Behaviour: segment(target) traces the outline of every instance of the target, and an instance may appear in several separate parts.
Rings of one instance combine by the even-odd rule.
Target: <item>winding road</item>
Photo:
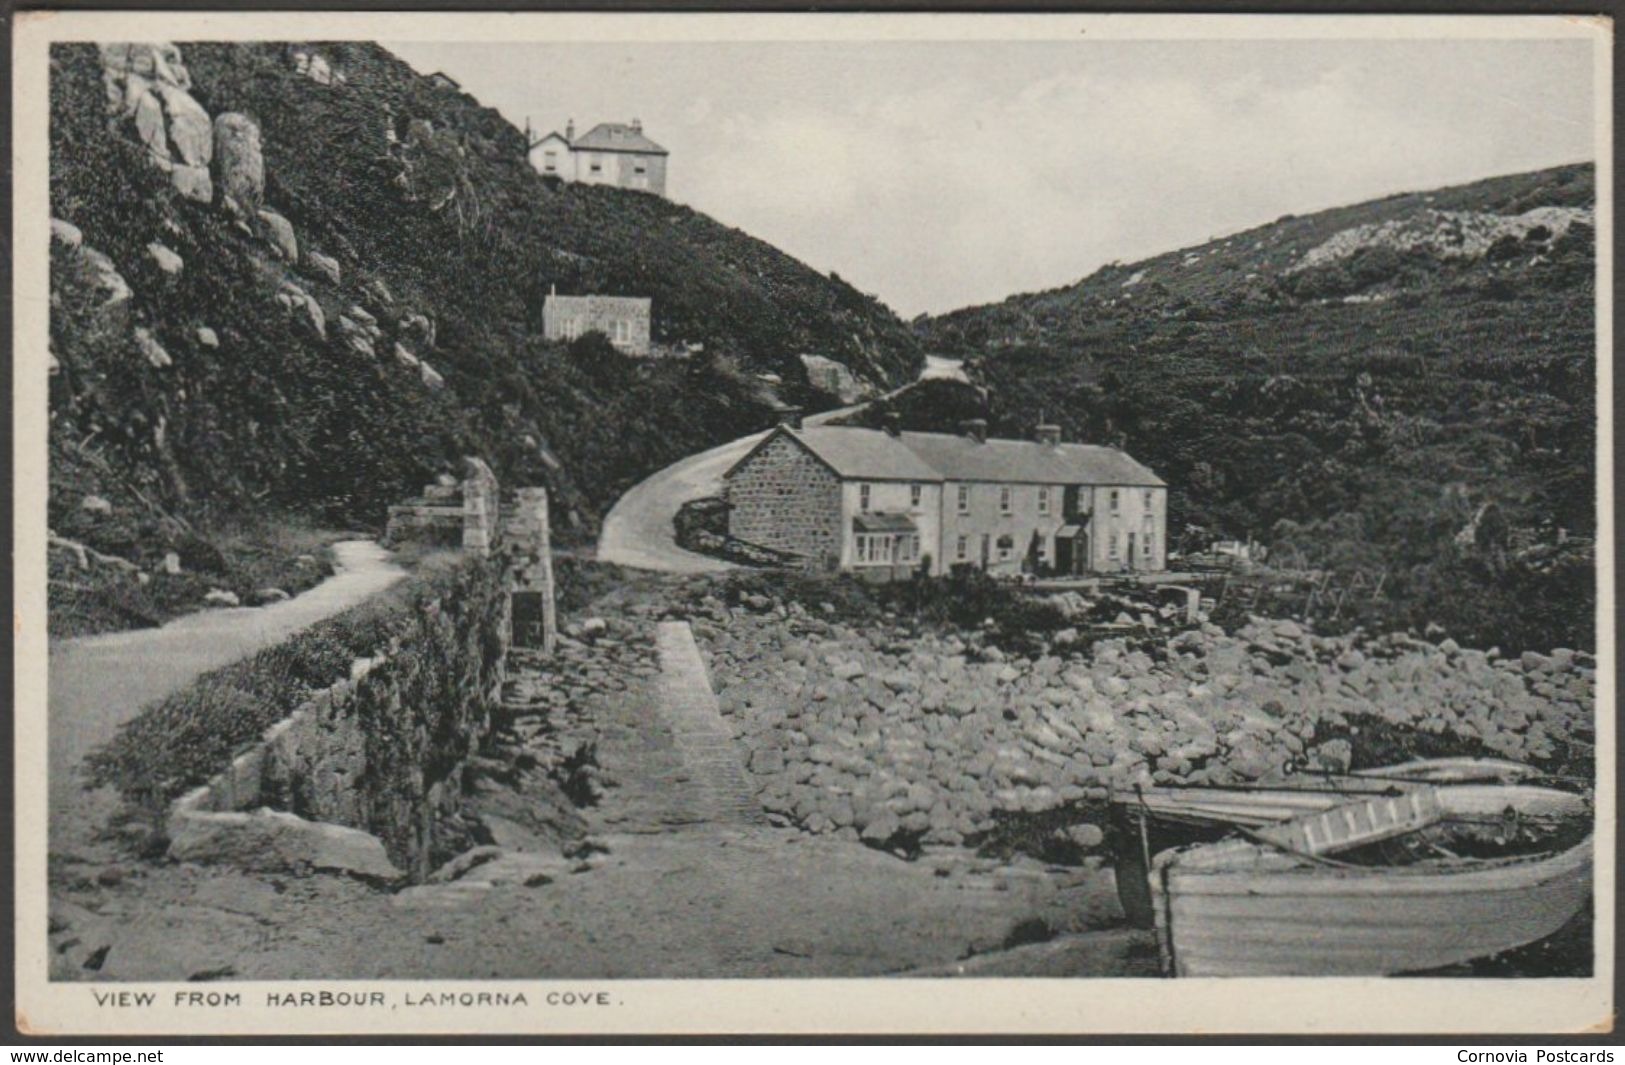
[[[90,797],[81,790],[77,769],[85,756],[114,737],[119,726],[152,701],[175,692],[203,673],[230,664],[386,589],[406,574],[377,543],[357,540],[334,544],[336,574],[296,597],[266,606],[216,609],[185,615],[157,628],[115,632],[50,642],[48,673],[48,773],[53,849],[60,830],[82,821]]]
[[[676,544],[673,517],[685,502],[721,494],[723,474],[772,430],[764,430],[690,456],[656,472],[627,491],[604,518],[596,555],[598,560],[635,568],[683,574],[709,573],[735,568],[729,563],[683,549]],[[968,381],[958,361],[929,355],[918,380],[939,379]],[[913,382],[871,400],[805,417],[804,426],[816,427],[859,411],[875,401],[888,399],[912,386]]]

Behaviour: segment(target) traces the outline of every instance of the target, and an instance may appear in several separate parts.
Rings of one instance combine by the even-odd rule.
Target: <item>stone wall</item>
[[[840,483],[834,473],[799,444],[782,435],[771,440],[729,477],[726,492],[730,509],[728,534],[744,542],[798,554],[811,566],[822,567],[838,559],[842,545]]]
[[[308,820],[358,829],[380,839],[391,860],[415,880],[422,880],[440,859],[438,828],[462,807],[464,766],[488,731],[500,697],[510,636],[508,589],[503,567],[488,560],[472,559],[426,586],[412,602],[410,627],[374,657],[356,660],[350,678],[316,695],[268,730],[262,743],[237,758],[227,770],[177,803],[171,821],[172,850],[191,848],[212,823],[208,815],[269,808]]]
[[[557,629],[555,614],[554,585],[551,561],[547,490],[540,487],[517,488],[515,505],[504,521],[502,547],[511,592],[514,646],[539,649],[550,652],[553,648]]]
[[[491,554],[498,532],[500,498],[498,482],[488,465],[479,457],[466,457],[463,483],[463,514],[462,547],[465,552],[481,558]]]

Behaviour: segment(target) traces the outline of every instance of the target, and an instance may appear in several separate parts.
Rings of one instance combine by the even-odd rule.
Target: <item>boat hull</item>
[[[1157,927],[1166,969],[1176,976],[1384,975],[1440,968],[1532,943],[1555,933],[1581,910],[1591,892],[1592,839],[1544,858],[1505,863],[1473,863],[1447,868],[1372,869],[1306,863],[1270,849],[1239,841],[1165,853],[1155,863],[1152,888]]]

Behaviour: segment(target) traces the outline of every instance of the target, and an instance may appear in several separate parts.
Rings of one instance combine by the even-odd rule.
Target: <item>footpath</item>
[[[67,979],[333,979],[830,977],[898,974],[997,973],[1003,964],[1053,975],[1152,975],[1156,960],[1134,934],[1118,929],[1000,953],[1034,926],[1065,932],[1108,926],[1120,917],[1109,869],[1054,870],[1029,860],[1003,862],[953,848],[908,862],[861,844],[769,825],[750,796],[737,745],[720,713],[688,625],[641,616],[616,617],[600,643],[566,639],[552,661],[518,664],[515,690],[557,688],[556,671],[571,668],[604,684],[571,710],[571,721],[587,724],[606,785],[595,804],[582,808],[592,846],[569,857],[544,849],[489,848],[433,883],[393,892],[343,876],[270,876],[190,863],[141,865],[126,878],[82,894],[79,908],[66,912],[76,959],[101,953],[98,969],[58,970]],[[637,667],[621,666],[602,647],[646,647]]]

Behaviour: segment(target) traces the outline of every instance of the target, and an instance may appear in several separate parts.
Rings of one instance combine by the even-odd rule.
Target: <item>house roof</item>
[[[900,440],[880,430],[849,427],[811,427],[785,431],[804,445],[842,477],[848,479],[919,481],[941,481],[943,477]]]
[[[665,149],[628,125],[619,123],[600,123],[571,143],[572,150],[613,151],[646,154],[669,155]]]
[[[979,442],[965,435],[933,433],[903,432],[900,439],[903,444],[946,480],[1060,484],[1089,484],[1140,487],[1165,487],[1165,481],[1122,451],[1104,446],[1071,443],[1049,444],[1033,441],[994,439]]]
[[[780,425],[760,441],[724,474],[724,478],[730,478],[776,438],[787,437],[797,442],[842,479],[940,482],[943,478],[896,438],[879,430],[843,427],[810,427],[796,430]]]
[[[1118,449],[1084,444],[1047,444],[1030,441],[990,439],[980,443],[968,437],[948,434],[904,432],[896,437],[882,430],[851,427],[823,426],[800,429],[777,428],[726,473],[729,477],[778,435],[786,435],[800,443],[843,479],[923,482],[966,481],[1009,483],[1120,485],[1130,487],[1161,487],[1166,484],[1148,469]]]

